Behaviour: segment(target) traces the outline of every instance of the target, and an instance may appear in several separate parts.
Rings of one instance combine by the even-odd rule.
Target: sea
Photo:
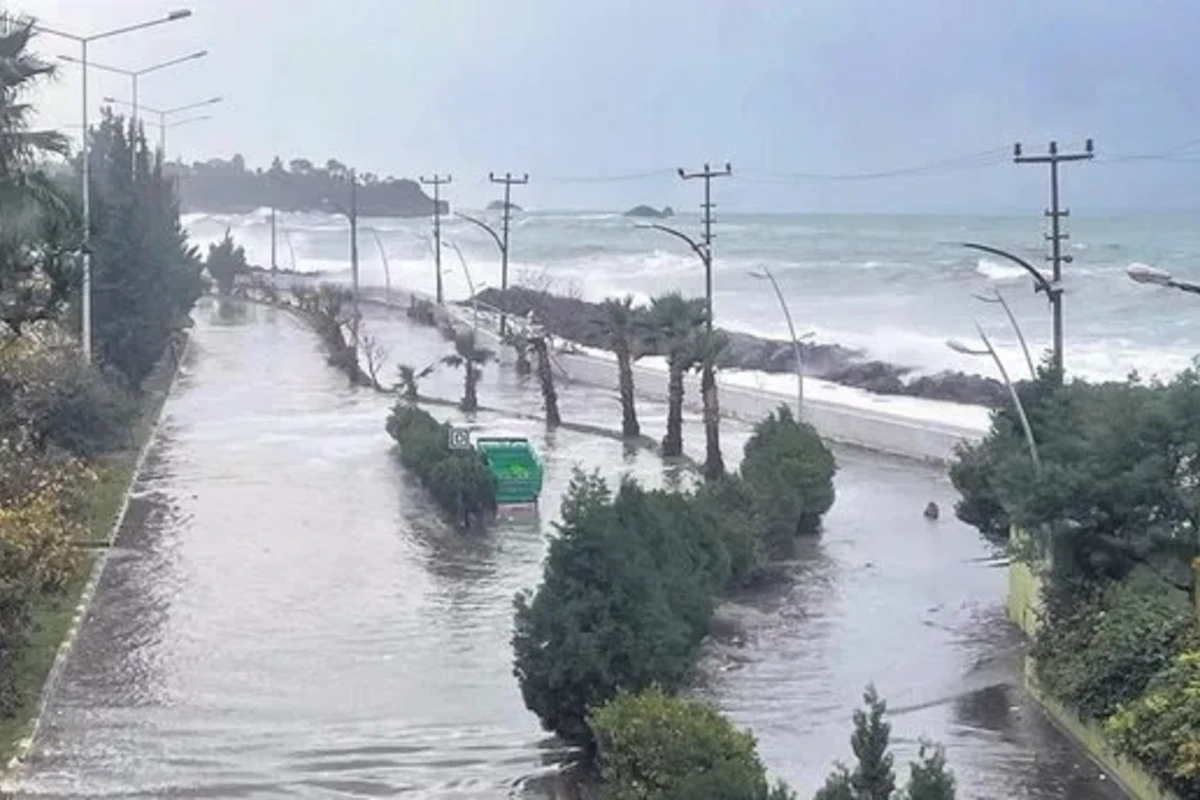
[[[1015,380],[1028,372],[1015,333],[1001,307],[977,298],[1004,294],[1036,358],[1050,344],[1051,316],[1046,295],[1034,293],[1033,281],[1017,264],[962,247],[968,241],[1008,250],[1049,272],[1046,221],[1038,215],[1008,217],[885,215],[723,214],[714,227],[713,312],[720,327],[782,339],[789,337],[786,319],[771,285],[759,276],[765,268],[775,276],[799,334],[812,333],[814,342],[837,343],[924,374],[949,369],[994,376],[992,362],[950,349],[947,339],[977,344],[976,321],[987,332]],[[1122,379],[1135,372],[1144,378],[1167,378],[1190,365],[1200,349],[1200,296],[1131,282],[1125,270],[1138,263],[1168,270],[1180,279],[1200,281],[1200,214],[1070,217],[1064,251],[1073,259],[1063,269],[1066,368],[1068,374],[1093,380]],[[670,290],[703,297],[704,275],[701,262],[685,243],[614,211],[547,211],[514,214],[510,235],[509,281],[592,300],[629,294],[641,302]],[[359,223],[360,277],[362,284],[434,292],[435,280],[431,219],[362,218]],[[349,280],[348,224],[342,216],[293,212],[276,217],[276,264],[281,268],[328,273],[332,280]],[[443,277],[447,299],[462,299],[501,282],[499,250],[486,232],[459,218],[444,217],[441,235],[459,250],[443,249]],[[253,265],[271,264],[270,211],[238,215],[191,213],[183,221],[193,241],[204,249],[230,231]],[[703,232],[699,215],[683,213],[664,222],[696,238]],[[499,226],[499,212],[477,212]]]

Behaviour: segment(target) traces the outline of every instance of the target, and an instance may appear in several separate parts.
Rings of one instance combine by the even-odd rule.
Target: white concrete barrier
[[[949,461],[958,443],[978,441],[986,432],[984,428],[933,419],[939,407],[955,406],[941,401],[928,401],[929,415],[920,417],[807,397],[804,404],[804,416],[823,436],[832,441],[905,457],[940,463]],[[794,406],[794,395],[729,384],[718,377],[721,415],[753,422],[761,419],[783,404]],[[616,361],[585,352],[560,352],[553,354],[560,376],[566,380],[613,389],[618,385]],[[643,364],[634,364],[635,390],[639,396],[666,402],[666,371]],[[401,290],[363,289],[363,298],[397,307],[407,307],[413,298],[431,300],[421,294]],[[480,309],[478,334],[504,355],[502,361],[509,361],[511,356],[501,344],[495,316]],[[438,318],[450,320],[458,329],[471,329],[475,315],[470,308],[451,304],[437,310]],[[699,376],[690,372],[685,381],[685,404],[692,409],[700,408]]]

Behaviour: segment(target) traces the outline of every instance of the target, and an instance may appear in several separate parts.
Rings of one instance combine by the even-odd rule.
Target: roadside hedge
[[[1194,625],[1194,613],[1186,593],[1169,586],[1151,572],[1139,570],[1123,581],[1091,591],[1091,596],[1076,602],[1073,607],[1060,613],[1052,613],[1041,627],[1031,650],[1040,684],[1057,698],[1093,719],[1103,721],[1122,705],[1136,699],[1147,687],[1156,674],[1168,666]]]
[[[811,427],[795,422],[785,410],[760,423],[742,461],[746,477],[731,475],[690,492],[647,490],[631,479],[623,480],[615,492],[596,474],[576,472],[563,503],[557,537],[551,543],[541,586],[516,598],[513,666],[527,707],[538,715],[544,726],[575,745],[592,746],[595,740],[587,719],[590,711],[612,700],[620,691],[637,692],[654,685],[669,693],[682,688],[691,676],[702,640],[708,634],[716,601],[724,591],[755,579],[771,554],[783,550],[801,533],[818,530],[820,517],[833,501],[833,458]]]
[[[416,474],[435,500],[453,519],[457,527],[464,528],[479,527],[496,508],[496,489],[494,479],[475,450],[452,450],[449,446],[449,426],[439,423],[428,413],[406,401],[400,401],[393,409],[386,423],[386,430],[399,445],[401,463]]]
[[[1106,722],[1105,729],[1120,752],[1142,763],[1181,797],[1200,797],[1200,648],[1194,648],[1177,655],[1169,666],[1155,677],[1144,694],[1122,708]]]

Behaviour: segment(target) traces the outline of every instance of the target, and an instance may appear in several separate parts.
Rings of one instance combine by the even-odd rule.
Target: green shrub
[[[1102,721],[1142,693],[1155,675],[1169,665],[1193,625],[1193,611],[1185,593],[1175,589],[1147,571],[1139,570],[1123,581],[1092,592],[1091,596],[1060,609],[1053,604],[1048,606],[1049,615],[1036,637],[1031,653],[1035,660],[1038,680],[1053,696],[1093,719]]]
[[[104,374],[95,367],[81,362],[75,347],[39,347],[14,348],[0,364],[0,435],[12,439],[26,439],[38,449],[53,446],[78,457],[89,458],[127,446],[136,409],[133,399],[122,387],[117,377]]]
[[[765,525],[754,494],[745,480],[735,475],[727,475],[715,480],[706,482],[696,491],[696,502],[715,522],[728,556],[730,585],[739,586],[753,581],[766,563],[766,548],[763,535]]]
[[[834,457],[811,425],[796,421],[786,406],[781,406],[777,412],[757,424],[753,435],[745,446],[740,472],[755,497],[765,525],[766,541],[772,552],[787,552],[798,535],[815,532],[819,527],[821,517],[832,505],[835,497],[833,479],[836,469]]]
[[[1009,407],[994,412],[991,431],[979,445],[963,447],[951,469],[951,478],[964,497],[956,509],[961,517],[993,538],[1006,538],[1009,521],[1029,531],[1049,531],[1054,558],[1054,580],[1079,578],[1091,583],[1118,580],[1147,560],[1171,574],[1174,583],[1190,580],[1189,562],[1200,550],[1194,510],[1200,505],[1200,466],[1196,442],[1200,440],[1200,374],[1190,368],[1166,384],[1142,384],[1135,376],[1124,382],[1092,384],[1078,380],[1061,386],[1055,372],[1044,370],[1037,381],[1021,385],[1020,392],[1039,450],[1042,472],[1036,473],[1015,412]]]
[[[588,721],[596,737],[604,797],[610,800],[763,800],[785,800],[796,797],[782,784],[770,790],[764,766],[757,755],[755,738],[748,732],[738,730],[725,718],[708,704],[669,697],[655,686],[634,694],[623,692],[591,714]]]
[[[1200,797],[1200,649],[1192,649],[1177,656],[1169,667],[1157,675],[1143,694],[1119,710],[1106,722],[1105,729],[1120,752],[1139,762],[1181,797]]]
[[[428,413],[406,402],[400,402],[393,409],[386,423],[386,431],[399,443],[401,464],[415,473],[441,507],[454,518],[456,524],[462,528],[477,525],[496,507],[495,480],[476,451],[454,451],[449,446],[449,426],[440,424]]]
[[[624,482],[615,496],[600,477],[576,472],[564,501],[558,536],[551,544],[542,582],[535,593],[518,595],[513,641],[515,671],[527,707],[538,715],[544,726],[575,744],[590,744],[591,732],[585,721],[589,708],[605,703],[621,690],[637,691],[655,683],[672,692],[685,682],[710,623],[715,593],[729,576],[716,525],[684,497],[646,491],[631,481]]]
[[[496,486],[492,474],[480,461],[479,455],[472,451],[466,454],[454,454],[437,462],[430,473],[428,485],[436,501],[453,516],[457,524],[463,527],[469,527],[475,522],[482,519],[484,514],[496,507]]]

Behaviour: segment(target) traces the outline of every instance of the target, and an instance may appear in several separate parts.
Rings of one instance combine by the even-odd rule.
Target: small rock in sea
[[[925,508],[924,513],[925,518],[932,520],[938,520],[940,511],[938,506],[935,502],[930,501]]]

